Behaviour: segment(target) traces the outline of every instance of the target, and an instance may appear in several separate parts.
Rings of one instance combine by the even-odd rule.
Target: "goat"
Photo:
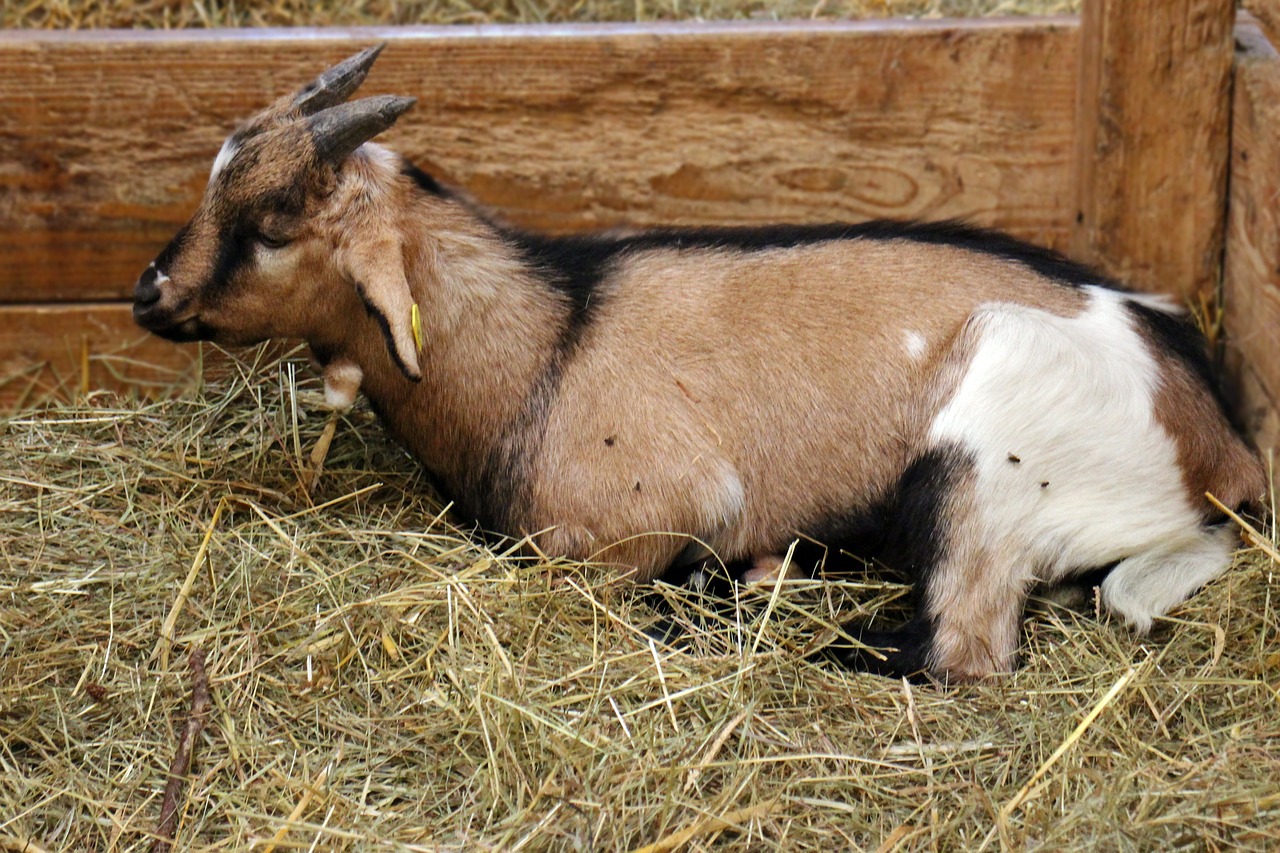
[[[283,337],[306,340],[322,365],[332,403],[344,406],[362,390],[391,432],[430,472],[459,511],[492,532],[537,536],[542,552],[615,565],[641,581],[709,554],[754,566],[749,577],[766,577],[797,536],[828,543],[871,542],[914,578],[915,616],[890,632],[853,625],[834,657],[857,669],[967,681],[1010,670],[1016,659],[1022,610],[1033,582],[1064,582],[1107,566],[1101,601],[1140,631],[1229,567],[1235,536],[1202,497],[1209,490],[1227,505],[1247,504],[1265,488],[1260,460],[1233,430],[1216,398],[1201,333],[1166,298],[1132,293],[1048,250],[965,225],[888,222],[730,229],[685,229],[564,237],[530,234],[501,225],[462,195],[371,140],[414,104],[411,98],[380,96],[350,101],[382,46],[349,58],[241,125],[222,145],[198,210],[137,281],[133,311],[138,324],[173,341],[209,340],[236,345]]]

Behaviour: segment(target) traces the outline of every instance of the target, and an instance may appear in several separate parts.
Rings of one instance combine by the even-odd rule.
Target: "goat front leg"
[[[852,623],[844,629],[857,643],[837,645],[833,650],[837,660],[853,669],[894,677],[918,677],[929,673],[950,683],[973,682],[1014,669],[1020,636],[1021,616],[1027,597],[1028,584],[1017,560],[1002,559],[998,552],[983,548],[968,554],[957,554],[941,561],[916,581],[916,612],[904,626],[888,630],[871,629],[864,623]]]
[[[972,457],[952,447],[941,447],[925,453],[908,467],[898,485],[897,506],[892,527],[888,532],[887,556],[914,577],[915,613],[904,626],[890,630],[872,629],[862,622],[844,627],[856,643],[836,643],[828,653],[855,670],[897,677],[919,676],[927,673],[954,682],[974,681],[1014,668],[1022,613],[1033,574],[1025,564],[1025,552],[1018,543],[988,529],[976,494]]]

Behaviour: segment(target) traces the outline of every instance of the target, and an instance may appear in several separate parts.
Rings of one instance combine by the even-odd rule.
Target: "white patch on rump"
[[[1129,295],[1090,285],[1088,306],[1078,317],[1063,317],[1032,308],[1003,303],[981,306],[969,321],[978,342],[960,386],[931,424],[930,444],[956,446],[973,456],[979,530],[955,531],[956,536],[980,537],[987,544],[1003,542],[1025,557],[1016,577],[989,579],[992,584],[1026,585],[1034,580],[1057,581],[1077,572],[1146,554],[1151,556],[1129,573],[1143,578],[1123,584],[1124,594],[1104,595],[1104,599],[1140,627],[1178,603],[1202,583],[1225,570],[1228,560],[1220,548],[1200,541],[1201,519],[1185,493],[1175,445],[1154,415],[1154,400],[1159,381],[1158,368],[1123,302]],[[1180,554],[1175,560],[1156,559],[1172,550]]]
[[[920,333],[913,331],[905,331],[905,346],[908,356],[915,360],[919,359],[924,355],[927,345],[926,339]]]
[[[214,178],[228,165],[238,152],[239,146],[233,135],[226,140],[220,150],[212,166],[210,176],[210,181]]]

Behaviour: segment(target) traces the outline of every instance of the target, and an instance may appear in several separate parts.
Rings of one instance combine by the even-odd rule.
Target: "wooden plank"
[[[1275,452],[1280,465],[1280,55],[1255,27],[1239,27],[1236,34],[1241,47],[1236,60],[1232,134],[1231,175],[1224,282],[1227,365],[1233,381],[1232,389],[1245,425],[1262,448]]]
[[[105,389],[125,393],[152,394],[196,381],[196,369],[208,361],[209,347],[179,346],[143,332],[132,321],[130,306],[124,303],[53,305],[0,305],[0,395],[0,412],[10,411],[15,405],[36,403],[51,398],[66,400],[85,393]]]
[[[429,169],[500,209],[515,223],[562,232],[621,225],[857,220],[878,217],[966,218],[1061,248],[1070,235],[1077,24],[1062,18],[988,22],[743,23],[588,26],[166,32],[0,32],[0,302],[126,298],[138,273],[195,207],[214,154],[237,120],[307,80],[324,66],[378,40],[390,41],[366,89],[416,95],[420,102],[385,139]]]
[[[1212,297],[1217,285],[1221,260],[1227,169],[1234,0],[1086,0],[1083,8],[1076,158],[1078,215],[1071,251],[1079,258],[1099,266],[1134,287],[1182,294],[1188,300]]]

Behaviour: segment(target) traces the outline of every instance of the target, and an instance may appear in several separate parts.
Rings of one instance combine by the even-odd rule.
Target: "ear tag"
[[[418,351],[421,352],[424,348],[424,338],[421,321],[421,313],[418,305],[415,301],[412,306],[411,311],[411,324],[414,340]]]

